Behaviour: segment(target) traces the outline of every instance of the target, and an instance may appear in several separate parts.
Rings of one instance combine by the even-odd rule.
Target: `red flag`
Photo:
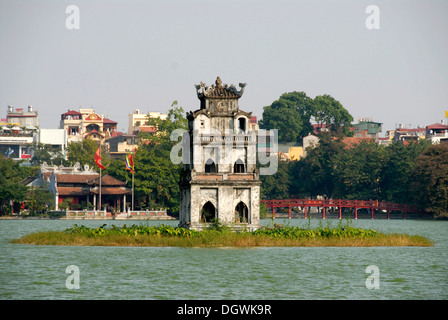
[[[99,147],[96,152],[95,155],[95,161],[99,168],[100,168],[104,170],[105,168],[101,163],[102,157],[101,159],[100,152],[100,147]]]
[[[125,157],[126,170],[130,170],[132,172],[130,173],[135,173],[134,168],[134,154],[130,154]]]

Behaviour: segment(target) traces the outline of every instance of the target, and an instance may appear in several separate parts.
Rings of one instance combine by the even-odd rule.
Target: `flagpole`
[[[100,166],[100,170],[99,185],[99,211],[101,211],[101,190],[102,192],[101,187],[101,180],[102,170]]]
[[[132,211],[134,211],[134,170],[132,173]]]

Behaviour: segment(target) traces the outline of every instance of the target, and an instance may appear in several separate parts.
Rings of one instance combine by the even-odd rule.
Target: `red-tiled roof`
[[[103,137],[105,137],[105,134],[102,133],[97,131],[97,129],[96,131],[95,129],[91,131],[85,135],[85,137],[95,134],[95,133]]]
[[[119,132],[115,130],[111,132],[110,135],[112,137],[120,136],[123,135],[123,132]]]
[[[358,145],[361,141],[374,141],[374,139],[373,138],[363,137],[344,137],[341,141],[345,144],[346,148],[350,148],[356,146],[354,145]],[[338,138],[333,138],[336,139]]]
[[[82,115],[81,113],[74,110],[69,110],[68,112],[61,114],[64,115]]]
[[[127,195],[131,193],[132,192],[128,189],[123,187],[102,187],[101,192],[102,195]],[[95,194],[99,194],[99,189],[100,188],[96,187],[90,191]]]
[[[438,123],[437,123],[430,125],[426,126],[426,129],[434,130],[435,129],[448,129],[448,126]]]
[[[101,178],[101,185],[104,186],[122,186],[126,185],[126,182],[124,182],[109,175],[106,175]],[[95,178],[88,182],[89,185],[99,185],[99,176],[95,177]]]
[[[95,178],[100,177],[98,173],[94,174],[85,174],[87,175],[81,174],[56,174],[56,179],[57,183],[86,183],[86,184],[90,181],[94,180]]]
[[[152,133],[157,132],[157,128],[153,126],[140,126],[139,129],[140,132],[148,132]]]
[[[57,187],[58,193],[60,195],[68,196],[87,195],[90,193],[90,190],[82,187]]]
[[[118,123],[114,121],[107,118],[104,118],[103,120],[103,124],[116,124]]]

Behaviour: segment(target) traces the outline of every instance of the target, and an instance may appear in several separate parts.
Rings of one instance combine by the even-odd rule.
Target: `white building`
[[[67,139],[67,131],[64,129],[39,129],[34,137],[35,139],[34,141],[39,143],[51,145],[55,151],[60,151],[66,159]]]
[[[146,124],[148,120],[148,116],[152,118],[159,118],[163,120],[167,119],[168,115],[159,112],[155,112],[141,113],[140,109],[135,109],[133,113],[129,115],[128,134],[132,135],[137,133],[140,131],[149,131],[143,129],[150,128],[155,130],[157,129],[152,126],[150,126]]]

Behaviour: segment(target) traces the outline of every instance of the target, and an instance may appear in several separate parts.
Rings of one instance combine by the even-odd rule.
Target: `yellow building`
[[[113,132],[117,130],[117,122],[108,119],[103,115],[99,115],[91,108],[87,109],[79,109],[79,111],[71,110],[61,115],[60,129],[65,129],[67,132],[67,142],[79,142],[86,138],[98,141],[102,141]]]

